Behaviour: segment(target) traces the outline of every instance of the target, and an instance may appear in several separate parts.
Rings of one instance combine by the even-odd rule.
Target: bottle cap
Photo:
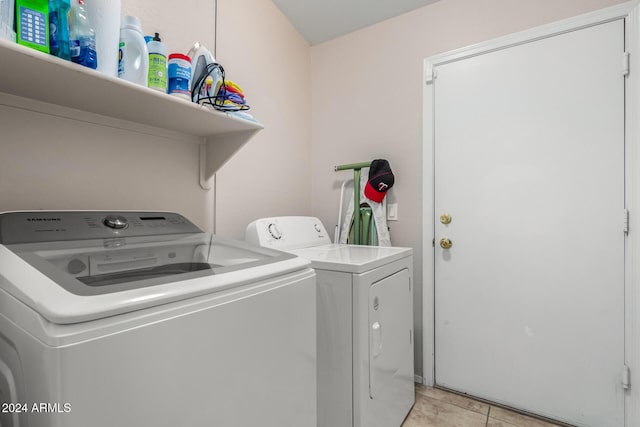
[[[122,26],[124,28],[131,28],[139,30],[141,29],[141,24],[140,19],[134,16],[127,16],[129,15],[123,17]]]
[[[180,53],[174,53],[169,55],[169,60],[174,59],[181,59],[189,62],[190,63],[191,63],[191,59],[190,57]]]
[[[156,41],[160,42],[161,40],[160,36],[159,38],[159,33],[157,32],[155,32],[155,36],[153,38],[154,41]]]

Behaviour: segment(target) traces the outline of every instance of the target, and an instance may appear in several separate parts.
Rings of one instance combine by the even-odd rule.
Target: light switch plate
[[[387,205],[387,220],[390,221],[397,221],[398,219],[398,204],[396,203],[391,203]]]

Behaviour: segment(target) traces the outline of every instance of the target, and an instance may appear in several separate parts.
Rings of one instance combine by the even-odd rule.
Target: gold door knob
[[[441,248],[446,249],[450,249],[453,245],[452,241],[450,239],[446,238],[442,238],[441,240],[440,238],[440,244]]]
[[[440,215],[440,222],[443,224],[450,224],[452,220],[452,216],[447,213]]]

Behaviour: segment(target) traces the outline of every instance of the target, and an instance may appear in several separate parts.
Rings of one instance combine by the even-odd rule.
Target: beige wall
[[[620,0],[441,0],[436,3],[314,47],[311,56],[312,82],[312,213],[317,216],[330,228],[334,225],[339,199],[339,182],[351,175],[345,172],[332,172],[335,164],[365,161],[376,158],[388,158],[397,179],[389,199],[398,203],[399,222],[390,222],[393,245],[413,247],[415,260],[415,281],[414,312],[416,335],[416,373],[422,375],[422,355],[421,346],[422,328],[421,197],[422,185],[431,185],[429,177],[422,177],[422,86],[423,60],[430,56],[579,14],[621,3]]]
[[[129,15],[136,16],[141,20],[142,29],[145,35],[152,35],[156,32],[160,33],[161,38],[169,53],[186,53],[197,40],[213,50],[215,35],[215,23],[214,19],[215,7],[215,0],[182,0],[178,3],[165,0],[121,0],[121,16]]]
[[[203,227],[207,225],[206,205],[212,203],[207,194],[199,188],[197,177],[198,149],[196,144],[185,144],[170,138],[154,136],[106,125],[98,125],[74,119],[61,118],[47,113],[37,113],[0,105],[0,127],[2,131],[0,150],[0,211],[45,209],[50,210],[110,210],[140,209],[145,210],[165,210],[181,212]]]
[[[266,128],[261,132],[222,168],[216,177],[217,183],[216,233],[243,239],[246,225],[253,220],[262,217],[282,215],[309,215],[311,207],[310,182],[310,127],[311,119],[310,96],[310,50],[308,45],[270,0],[219,0],[218,58],[224,66],[229,78],[237,82],[244,90],[253,113]]]

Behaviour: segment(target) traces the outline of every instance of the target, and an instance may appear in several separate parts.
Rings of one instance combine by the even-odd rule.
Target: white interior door
[[[435,207],[435,384],[583,427],[620,427],[624,425],[622,374],[624,362],[624,91],[623,60],[624,45],[624,20],[617,20],[439,65],[434,85]],[[439,247],[442,237],[452,241],[450,250]],[[452,216],[449,224],[440,223],[442,213]]]

